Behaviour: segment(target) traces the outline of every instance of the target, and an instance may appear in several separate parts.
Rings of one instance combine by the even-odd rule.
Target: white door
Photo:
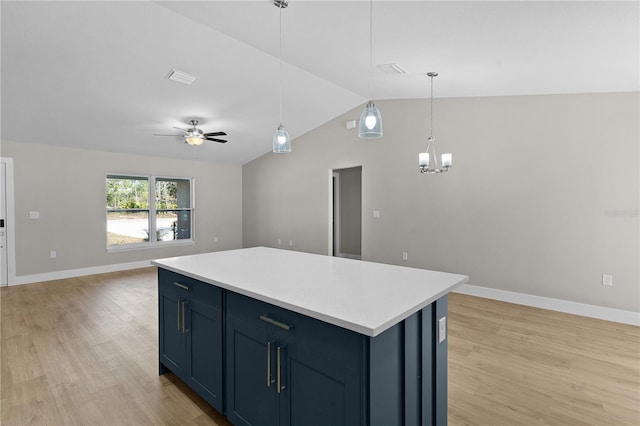
[[[6,231],[7,227],[6,202],[6,164],[3,162],[0,163],[0,286],[6,286],[8,282],[7,241],[7,235]]]

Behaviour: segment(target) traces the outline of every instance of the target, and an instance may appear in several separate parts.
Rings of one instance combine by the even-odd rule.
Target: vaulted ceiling
[[[1,1],[1,138],[5,140],[242,164],[270,151],[272,134],[279,122],[279,11],[270,0],[253,1]],[[439,71],[435,86],[435,97],[460,97],[639,91],[640,9],[638,1],[468,1],[373,1],[373,73],[369,67],[369,1],[317,1],[289,0],[289,7],[282,10],[283,122],[294,138],[369,100],[428,97],[426,72]],[[197,148],[184,144],[180,138],[154,136],[154,133],[173,134],[172,126],[184,127],[195,117],[205,132],[222,130],[228,133],[228,144],[207,143]],[[189,86],[166,79],[173,68],[199,77]],[[407,74],[386,74],[376,66],[393,63],[399,65]]]

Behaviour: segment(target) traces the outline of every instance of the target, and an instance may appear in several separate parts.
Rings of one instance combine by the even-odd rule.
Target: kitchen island
[[[159,268],[159,374],[171,370],[235,425],[348,425],[447,425],[447,357],[446,334],[447,293],[467,281],[468,276],[261,247],[178,257],[153,261]]]

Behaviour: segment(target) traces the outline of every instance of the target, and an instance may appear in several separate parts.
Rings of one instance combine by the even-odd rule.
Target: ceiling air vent
[[[177,82],[187,85],[191,85],[197,78],[197,77],[184,72],[174,69],[173,68],[167,76],[168,79]]]
[[[387,64],[383,64],[377,65],[378,69],[387,74],[406,74],[407,72],[396,63],[391,63]]]

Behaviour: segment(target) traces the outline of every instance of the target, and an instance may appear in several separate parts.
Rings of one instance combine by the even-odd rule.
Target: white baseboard
[[[361,260],[361,255],[345,253],[340,253],[336,255],[336,257],[349,258],[347,259]]]
[[[572,314],[632,325],[640,327],[640,313],[556,299],[472,285],[464,284],[454,291],[458,293],[518,304]],[[139,261],[127,263],[105,265],[71,270],[57,271],[47,273],[17,276],[9,285],[18,285],[62,279],[148,267],[152,266],[150,261]]]
[[[19,285],[40,282],[90,275],[113,272],[149,267],[152,266],[149,260],[126,263],[114,264],[70,270],[57,271],[45,273],[28,275],[16,276],[15,279],[8,285]]]
[[[454,292],[496,300],[556,311],[632,325],[640,326],[640,313],[568,301],[514,292],[507,291],[465,284],[454,291]]]

